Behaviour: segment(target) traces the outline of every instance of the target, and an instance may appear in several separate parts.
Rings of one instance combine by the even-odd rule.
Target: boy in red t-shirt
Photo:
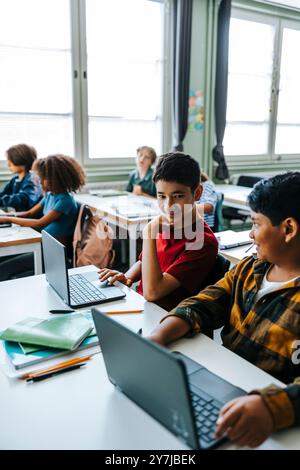
[[[111,285],[117,280],[130,287],[135,282],[140,281],[138,292],[143,295],[146,300],[154,302],[166,309],[174,308],[181,300],[197,293],[205,284],[209,274],[214,266],[218,249],[218,243],[213,233],[197,211],[195,203],[200,198],[202,191],[200,183],[201,174],[198,162],[189,155],[179,152],[174,152],[161,156],[152,179],[156,186],[158,202],[161,214],[148,223],[143,232],[143,249],[139,259],[125,274],[114,270],[104,268],[99,271],[101,282],[109,278]]]

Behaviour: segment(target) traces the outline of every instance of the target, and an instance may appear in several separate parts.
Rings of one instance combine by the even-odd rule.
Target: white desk
[[[90,194],[80,194],[75,196],[76,199],[79,203],[88,205],[95,210],[102,216],[104,216],[109,224],[124,229],[124,234],[128,232],[129,242],[129,266],[132,266],[136,261],[136,241],[140,233],[148,222],[153,218],[153,215],[143,216],[131,218],[126,216],[125,212],[121,214],[118,212],[117,208],[121,206],[130,208],[135,207],[138,214],[139,208],[146,209],[149,207],[149,211],[157,206],[157,200],[141,196],[127,195],[101,198]]]
[[[250,211],[249,207],[247,204],[247,198],[252,190],[252,188],[242,186],[223,184],[217,184],[216,187],[217,191],[224,193],[224,199],[223,204],[227,206],[243,210]]]
[[[42,274],[42,258],[41,245],[42,237],[40,233],[33,229],[29,227],[21,227],[16,225],[12,225],[12,227],[0,228],[0,257],[28,253],[34,253],[34,270],[35,274]]]
[[[185,449],[184,445],[174,436],[145,412],[114,388],[107,378],[101,354],[97,354],[84,368],[40,382],[30,384],[16,379],[9,379],[0,372],[0,414],[1,418],[0,449],[179,449]],[[194,338],[181,340],[174,344],[174,349],[179,350],[197,360],[214,372],[247,390],[257,387],[263,387],[271,382],[279,383],[275,379],[203,335]],[[27,316],[47,316],[48,309],[61,307],[61,302],[54,292],[47,286],[44,275],[0,283],[1,308],[0,329]],[[146,302],[135,292],[123,286],[128,295],[127,299],[115,302],[114,307],[128,305],[132,307],[144,305],[145,309],[144,314],[120,315],[118,319],[135,330],[142,327],[145,334],[149,333],[163,314],[163,310],[153,304]],[[300,448],[300,429],[296,428],[276,434],[264,444],[263,448]],[[226,443],[223,448],[235,448],[233,445]],[[106,304],[101,310],[109,309],[112,304]],[[76,268],[82,271],[91,268]]]
[[[220,253],[231,262],[231,263],[236,264],[242,259],[247,256],[249,256],[253,254],[256,254],[256,249],[254,245],[250,243],[247,245],[240,246],[233,248],[220,250]],[[248,235],[250,231],[249,230],[245,230],[245,231],[236,232],[236,234],[241,236],[241,240],[245,240],[245,234],[246,234],[248,238]],[[214,234],[218,237],[223,235],[221,234],[224,232],[219,232]]]

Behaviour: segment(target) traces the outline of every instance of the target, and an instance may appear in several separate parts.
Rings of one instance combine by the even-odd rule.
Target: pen
[[[245,250],[245,254],[246,253],[252,248],[256,245],[254,243],[250,245],[251,246],[246,249],[248,250]]]
[[[107,314],[109,315],[112,314],[124,314],[139,313],[143,312],[143,309],[138,309],[136,310],[126,310],[114,311],[110,311],[102,312]]]
[[[75,312],[75,310],[69,309],[53,309],[48,311],[50,312],[48,313],[57,314],[62,314]]]
[[[41,381],[43,380],[59,374],[67,372],[78,369],[83,366],[87,364],[86,363],[82,363],[82,364],[75,365],[68,367],[55,371],[49,373],[43,374],[26,379],[27,382],[31,382],[30,381],[34,382]]]
[[[85,356],[79,357],[66,361],[60,363],[50,367],[46,369],[41,369],[31,373],[23,374],[20,378],[22,379],[26,379],[36,377],[42,374],[53,372],[64,368],[70,366],[76,365],[80,363],[82,363],[91,359],[92,355],[88,356]]]

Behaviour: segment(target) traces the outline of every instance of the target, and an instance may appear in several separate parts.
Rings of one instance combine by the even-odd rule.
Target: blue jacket
[[[41,185],[37,175],[29,171],[21,181],[19,181],[18,176],[14,176],[6,185],[0,193],[0,207],[13,207],[17,211],[24,211],[28,210],[36,204],[41,198],[43,194]]]

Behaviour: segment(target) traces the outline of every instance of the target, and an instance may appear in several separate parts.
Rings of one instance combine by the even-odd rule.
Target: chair
[[[222,255],[223,254],[218,253],[214,267],[211,272],[207,279],[207,285],[211,285],[214,284],[224,277],[224,276],[229,269],[230,267],[230,261]]]
[[[223,209],[222,216],[223,214],[223,219],[227,220],[229,226],[231,226],[231,222],[234,220],[238,220],[242,222],[243,227],[245,223],[249,216],[248,212],[238,209],[230,207],[224,207]],[[236,184],[239,186],[249,187],[253,187],[256,183],[262,179],[263,178],[259,176],[249,175],[240,175],[238,179]]]
[[[225,195],[221,192],[217,192],[217,201],[214,214],[214,225],[211,229],[215,232],[218,232],[223,230],[223,224],[224,224],[222,212],[224,196]]]

